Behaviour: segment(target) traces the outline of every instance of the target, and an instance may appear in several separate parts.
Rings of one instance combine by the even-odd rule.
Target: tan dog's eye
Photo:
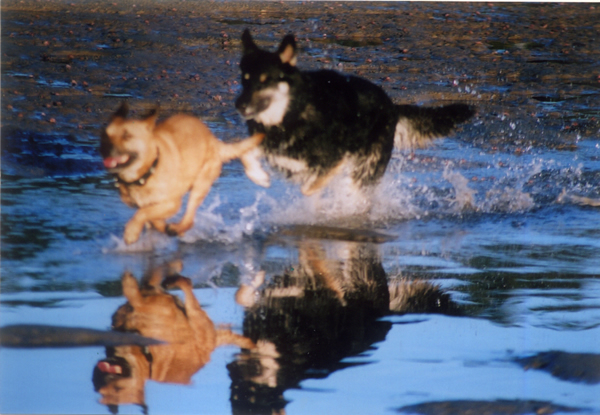
[[[122,136],[123,141],[124,140],[127,140],[133,137],[134,136],[127,131],[125,131]]]
[[[245,73],[243,76],[243,77],[245,80],[249,80],[250,79],[250,75],[249,73]]]

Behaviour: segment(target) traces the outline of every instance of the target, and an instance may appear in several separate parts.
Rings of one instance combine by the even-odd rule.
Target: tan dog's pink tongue
[[[104,166],[109,169],[117,167],[120,164],[122,164],[128,161],[129,157],[128,155],[119,155],[121,156],[112,157],[108,157],[103,160]]]
[[[106,373],[118,374],[122,374],[122,368],[118,365],[112,365],[107,362],[103,361],[100,361],[97,365],[98,369],[103,372]]]

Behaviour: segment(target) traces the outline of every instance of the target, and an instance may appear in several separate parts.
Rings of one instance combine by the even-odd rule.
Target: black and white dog
[[[434,108],[411,105],[395,105],[381,88],[362,78],[329,70],[301,71],[296,67],[297,57],[296,43],[293,35],[286,35],[275,53],[259,49],[247,29],[242,35],[243,55],[240,63],[243,91],[236,101],[236,108],[246,120],[251,134],[261,132],[266,134],[261,146],[268,163],[284,173],[287,177],[301,184],[301,190],[304,195],[310,195],[321,189],[337,174],[347,170],[357,188],[375,184],[383,175],[390,159],[394,145],[400,149],[412,149],[426,146],[432,139],[448,134],[455,125],[469,119],[474,113],[473,107],[463,104],[455,104]]]

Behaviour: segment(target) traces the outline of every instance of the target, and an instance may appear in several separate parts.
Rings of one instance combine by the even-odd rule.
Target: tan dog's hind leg
[[[123,238],[126,244],[132,244],[138,240],[145,224],[148,222],[154,223],[158,223],[157,221],[173,216],[177,213],[181,205],[181,200],[171,200],[165,202],[144,207],[139,209],[125,226],[125,230]]]
[[[196,211],[203,201],[210,190],[212,185],[217,179],[221,172],[221,161],[216,161],[205,164],[202,168],[191,189],[185,213],[181,221],[175,224],[168,224],[166,227],[167,234],[174,236],[181,235],[191,228],[193,225]]]
[[[246,174],[254,183],[263,187],[270,187],[270,179],[267,173],[263,170],[259,160],[261,152],[257,147],[262,141],[264,137],[263,133],[258,133],[246,139],[233,143],[227,143],[219,142],[220,146],[219,154],[223,163],[239,157],[245,169]]]

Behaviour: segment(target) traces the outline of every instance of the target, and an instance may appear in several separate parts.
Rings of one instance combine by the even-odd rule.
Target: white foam
[[[453,170],[453,164],[449,163],[446,167],[442,177],[453,185],[454,197],[450,199],[450,204],[453,208],[455,213],[459,213],[466,210],[476,211],[484,213],[497,212],[504,212],[508,213],[528,211],[536,206],[532,196],[523,190],[526,183],[530,178],[542,170],[541,163],[534,162],[530,165],[515,169],[509,171],[507,176],[502,180],[493,181],[491,188],[481,195],[469,186],[469,180],[460,173]]]
[[[449,182],[454,187],[454,198],[450,202],[458,212],[460,212],[466,209],[475,209],[475,196],[477,192],[472,189],[468,186],[469,181],[458,172],[451,170],[452,164],[448,164],[444,170],[443,174],[443,178]]]
[[[240,209],[239,221],[231,224],[227,224],[222,215],[216,211],[222,204],[219,196],[216,197],[211,204],[204,208],[199,209],[196,215],[194,227],[179,238],[181,241],[187,243],[193,243],[200,240],[211,242],[216,242],[228,244],[232,244],[241,241],[244,236],[252,234],[259,219],[258,207],[262,199],[264,192],[261,192],[255,195],[255,202],[251,205]]]
[[[141,234],[139,239],[134,243],[127,245],[122,238],[111,234],[110,237],[111,246],[102,248],[102,253],[131,253],[150,252],[168,248],[173,242],[171,238],[163,234],[151,229],[147,229]]]

